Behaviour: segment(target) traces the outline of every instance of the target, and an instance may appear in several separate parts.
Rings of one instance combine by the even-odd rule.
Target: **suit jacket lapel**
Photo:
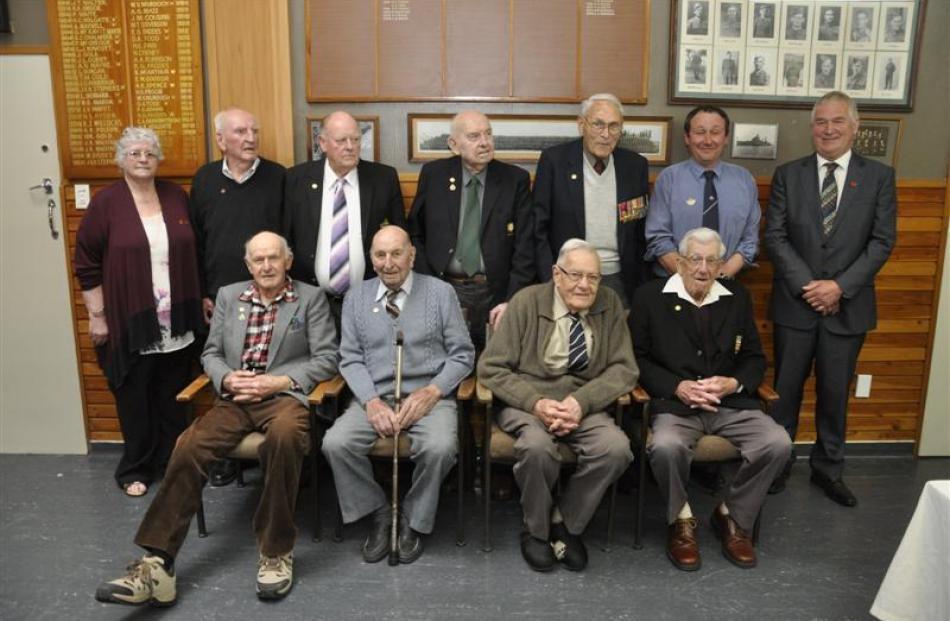
[[[437,183],[443,183],[449,198],[447,202],[449,226],[448,230],[453,235],[457,235],[459,224],[461,205],[465,195],[465,188],[462,184],[463,180],[463,176],[461,158],[457,156],[450,160],[446,170],[448,174],[447,178],[438,180]],[[432,206],[435,208],[442,208],[439,206]]]
[[[828,237],[834,236],[841,226],[842,219],[848,215],[848,207],[852,197],[857,191],[863,180],[866,168],[864,159],[852,151],[852,154],[843,188],[839,188],[840,197],[832,229]]]
[[[817,165],[817,158],[814,154],[804,161],[802,173],[800,180],[803,196],[808,198],[802,208],[807,211],[806,216],[813,224],[813,228],[817,233],[820,240],[823,235],[821,212],[821,203]]]
[[[480,227],[480,238],[483,238],[486,226],[492,211],[495,207],[501,192],[501,176],[495,160],[489,162],[486,173],[486,186],[484,190],[482,205]]]
[[[357,168],[359,180],[359,187],[362,237],[365,242],[368,238],[368,232],[370,212],[373,199],[374,191],[373,184],[369,178],[368,167],[364,165],[364,161],[360,159]]]
[[[314,163],[312,173],[314,182],[311,184],[317,186],[309,191],[310,201],[310,216],[313,221],[311,230],[318,230],[321,222],[323,188],[325,164],[325,158],[322,158]]]
[[[296,300],[291,302],[285,300],[279,303],[275,325],[268,351],[268,357],[267,368],[270,369],[273,365],[279,353],[279,349],[283,339],[289,328],[291,320],[296,314],[299,307],[299,293]]]
[[[689,302],[680,298],[676,293],[665,293],[663,298],[667,308],[667,314],[672,317],[678,323],[680,328],[694,345],[698,347],[702,347],[702,340],[697,329],[690,310],[693,305]]]
[[[567,173],[569,177],[568,182],[571,203],[574,207],[574,211],[578,229],[582,238],[586,236],[585,208],[584,199],[584,187],[583,144],[582,140],[576,141],[576,148],[571,149]]]
[[[226,355],[226,361],[232,369],[240,369],[246,336],[248,319],[251,313],[252,303],[243,301],[239,299],[240,293],[235,298],[230,313],[235,316],[234,329],[228,333],[229,343],[225,344],[225,354],[232,353],[236,354],[232,357]]]
[[[711,333],[723,352],[728,352],[733,345],[731,341],[735,335],[728,333],[723,333],[724,324],[729,314],[728,311],[732,306],[735,295],[728,295],[726,296],[721,296],[718,301],[708,307],[710,327]]]

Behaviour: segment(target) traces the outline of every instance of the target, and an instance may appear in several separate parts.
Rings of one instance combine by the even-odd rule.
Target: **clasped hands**
[[[545,398],[539,399],[535,404],[533,412],[547,428],[549,432],[558,437],[562,437],[574,431],[578,427],[582,417],[582,410],[580,405],[573,395],[569,395],[561,401]]]
[[[717,407],[724,397],[737,392],[739,385],[738,380],[731,377],[714,376],[698,380],[684,380],[679,383],[675,392],[680,401],[691,408],[714,412],[718,411]]]
[[[824,316],[835,315],[840,309],[840,299],[842,295],[842,291],[836,281],[832,280],[812,280],[802,288],[802,298],[817,312]]]
[[[366,411],[369,422],[380,437],[391,437],[397,432],[408,428],[429,413],[442,396],[441,390],[434,385],[430,384],[413,392],[402,401],[398,412],[396,412],[379,397],[375,397],[366,403]]]
[[[276,376],[268,374],[259,374],[246,370],[236,370],[227,374],[222,381],[223,389],[232,396],[232,400],[236,403],[253,403],[258,402],[278,392],[288,389],[292,384],[292,380],[287,376]]]

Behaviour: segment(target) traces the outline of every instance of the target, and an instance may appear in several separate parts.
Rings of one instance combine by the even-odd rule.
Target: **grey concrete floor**
[[[130,542],[152,494],[138,500],[123,497],[110,478],[118,454],[101,448],[86,456],[0,456],[0,619],[202,619],[471,619],[671,619],[830,620],[870,618],[868,611],[926,480],[950,478],[950,459],[914,459],[907,455],[849,457],[846,479],[861,502],[856,509],[839,508],[808,482],[807,467],[800,461],[785,493],[767,498],[757,569],[737,569],[723,558],[706,520],[716,500],[702,488],[693,488],[690,501],[701,520],[702,570],[688,574],[674,569],[665,556],[661,501],[655,486],[648,486],[643,550],[633,550],[634,495],[619,495],[617,528],[610,552],[600,550],[606,517],[605,504],[586,533],[591,566],[579,575],[561,569],[549,574],[532,573],[521,559],[518,544],[520,513],[517,502],[494,503],[494,552],[481,552],[482,521],[478,497],[468,494],[466,525],[469,543],[464,548],[454,545],[454,495],[444,495],[436,532],[426,540],[426,553],[414,565],[394,567],[364,564],[359,554],[363,525],[347,526],[344,542],[335,543],[329,534],[333,517],[332,485],[322,485],[323,540],[310,541],[309,490],[302,491],[297,511],[301,531],[295,551],[296,586],[281,603],[261,603],[255,597],[256,548],[249,523],[257,500],[258,470],[249,472],[247,489],[232,486],[205,491],[209,536],[199,540],[194,527],[177,561],[178,603],[174,608],[161,611],[98,603],[93,596],[98,582],[120,576],[128,562],[142,553]]]

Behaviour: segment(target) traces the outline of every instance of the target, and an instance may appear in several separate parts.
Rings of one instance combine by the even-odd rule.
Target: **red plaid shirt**
[[[243,353],[241,357],[241,369],[251,371],[255,373],[264,373],[267,368],[269,348],[277,315],[279,303],[284,301],[291,302],[296,301],[297,295],[294,290],[292,281],[288,278],[281,292],[272,300],[270,304],[265,306],[261,299],[256,284],[252,282],[250,286],[239,296],[239,302],[249,303],[250,306]]]

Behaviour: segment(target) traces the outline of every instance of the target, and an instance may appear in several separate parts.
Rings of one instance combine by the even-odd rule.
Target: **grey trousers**
[[[718,412],[699,412],[689,416],[661,413],[652,416],[653,437],[646,448],[655,478],[668,503],[667,523],[673,523],[688,499],[686,488],[695,445],[703,435],[717,435],[727,439],[737,447],[741,455],[742,463],[723,500],[736,523],[747,532],[751,531],[770,484],[789,458],[791,451],[791,441],[783,428],[760,410],[742,410],[720,407]]]
[[[628,438],[607,414],[602,412],[586,415],[576,430],[562,438],[555,437],[535,415],[516,408],[506,407],[497,414],[497,422],[504,431],[516,437],[514,446],[517,459],[513,473],[521,492],[521,501],[526,528],[534,538],[545,540],[549,538],[550,516],[554,502],[552,490],[559,476],[561,461],[558,443],[563,442],[578,456],[577,468],[557,502],[566,528],[572,534],[581,535],[599,505],[605,491],[625,470],[633,458]]]
[[[409,520],[410,527],[419,533],[432,533],[438,502],[440,485],[455,463],[457,452],[457,413],[455,400],[444,399],[437,402],[431,411],[408,429],[401,432],[408,435],[414,467],[411,487],[402,500],[400,510]],[[354,522],[389,503],[385,494],[374,478],[369,453],[378,436],[370,424],[364,408],[354,399],[341,417],[331,426],[323,441],[322,451],[331,466],[344,522]]]

